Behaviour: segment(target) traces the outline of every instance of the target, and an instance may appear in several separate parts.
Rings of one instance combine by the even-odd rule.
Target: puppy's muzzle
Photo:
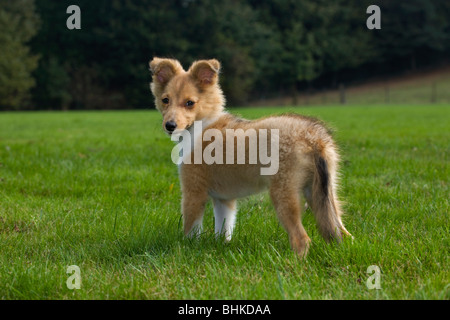
[[[174,133],[172,132],[176,129],[177,125],[176,122],[172,121],[167,121],[165,124],[165,129],[170,133]]]

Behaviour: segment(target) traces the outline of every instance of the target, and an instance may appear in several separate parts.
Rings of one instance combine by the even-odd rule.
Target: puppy
[[[154,57],[150,64],[152,82],[150,87],[155,99],[155,104],[163,118],[162,127],[170,135],[181,132],[188,132],[192,138],[190,150],[183,150],[182,159],[179,168],[182,196],[182,208],[184,231],[186,235],[199,235],[201,228],[205,205],[210,197],[214,202],[215,232],[230,241],[236,218],[236,199],[260,192],[268,189],[279,220],[288,233],[291,247],[302,257],[306,255],[310,241],[301,221],[302,201],[306,201],[314,213],[321,235],[327,240],[336,239],[339,243],[344,235],[350,235],[343,225],[341,205],[337,198],[338,178],[337,172],[339,158],[335,143],[328,131],[322,123],[312,118],[294,114],[272,116],[252,121],[241,119],[227,113],[224,109],[225,99],[218,80],[220,64],[216,59],[195,61],[186,72],[177,60]],[[263,163],[261,155],[254,157],[255,144],[260,147],[264,145],[264,136],[274,143],[268,148],[272,154],[277,153],[275,170],[269,174],[262,174],[262,170],[267,168],[267,161]],[[215,132],[216,156],[222,155],[227,159],[226,163],[195,162],[198,149],[200,154],[212,144],[211,133],[205,140],[206,132]],[[231,149],[217,147],[218,140]],[[255,139],[251,139],[250,131],[257,134]]]

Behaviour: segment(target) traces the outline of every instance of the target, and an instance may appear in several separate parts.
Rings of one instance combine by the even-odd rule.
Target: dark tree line
[[[222,61],[221,83],[230,104],[243,104],[250,100],[282,94],[295,96],[301,90],[336,87],[342,81],[366,78],[375,74],[387,74],[445,61],[450,51],[450,2],[446,0],[373,1],[359,0],[230,0],[226,1],[208,0],[57,0],[0,0],[0,107],[13,109],[149,108],[153,103],[147,86],[150,80],[148,62],[154,55],[178,58],[186,68],[193,60],[213,57]],[[70,30],[66,28],[67,6],[77,4],[81,9],[81,30]],[[381,8],[381,30],[368,30],[366,8],[374,3]]]

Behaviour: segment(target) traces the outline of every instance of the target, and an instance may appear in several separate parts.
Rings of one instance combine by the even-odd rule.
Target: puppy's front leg
[[[205,206],[208,199],[208,196],[206,192],[195,193],[189,190],[185,190],[183,193],[182,206],[182,210],[184,225],[184,234],[189,237],[196,236],[198,237],[202,231],[202,223]]]
[[[216,236],[224,235],[226,241],[230,241],[234,227],[236,218],[236,200],[227,200],[213,199],[214,205],[215,226],[215,230]]]

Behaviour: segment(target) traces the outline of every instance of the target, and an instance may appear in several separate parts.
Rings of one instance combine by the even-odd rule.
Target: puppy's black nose
[[[165,127],[168,132],[172,132],[176,129],[177,125],[174,121],[167,121],[165,125]]]

